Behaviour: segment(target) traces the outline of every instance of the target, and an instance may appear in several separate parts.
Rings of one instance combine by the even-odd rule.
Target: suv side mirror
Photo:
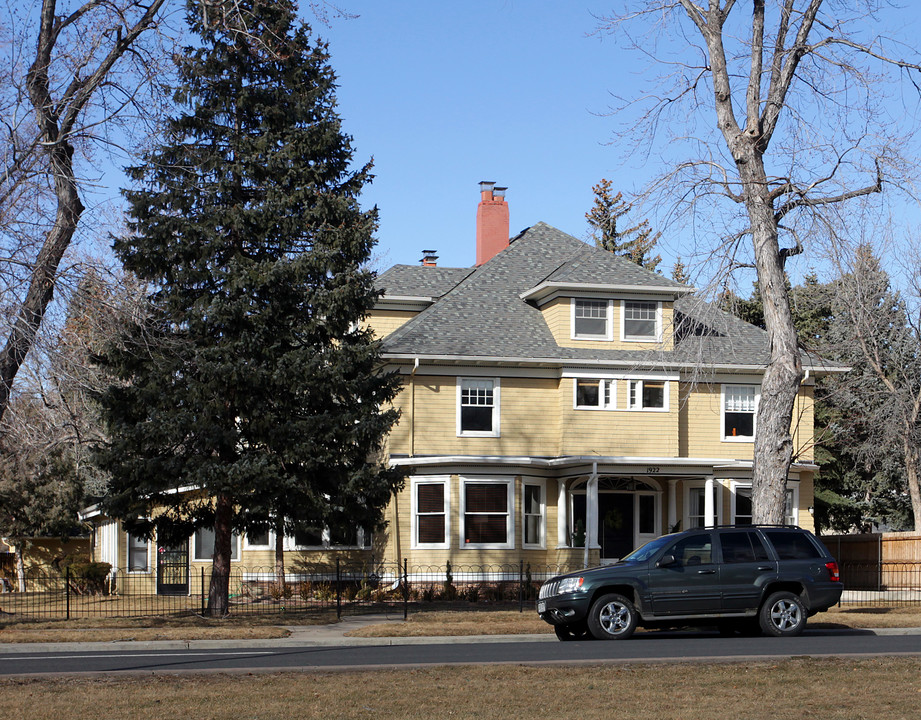
[[[675,564],[676,560],[675,556],[671,554],[666,554],[656,563],[656,567],[667,567]]]

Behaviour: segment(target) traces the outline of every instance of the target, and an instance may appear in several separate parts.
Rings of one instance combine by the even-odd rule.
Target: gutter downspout
[[[589,567],[589,559],[590,547],[594,547],[597,543],[598,511],[598,483],[597,462],[593,462],[592,471],[586,486],[586,535],[584,545],[583,567]]]
[[[415,375],[420,366],[420,360],[417,356],[414,360],[414,365],[410,375],[410,420],[409,457],[414,457],[414,417],[415,395]]]

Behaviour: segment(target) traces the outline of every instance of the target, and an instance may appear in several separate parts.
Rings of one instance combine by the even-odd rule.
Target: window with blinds
[[[509,540],[509,516],[508,483],[504,482],[466,482],[464,486],[464,543],[478,545],[508,544]]]

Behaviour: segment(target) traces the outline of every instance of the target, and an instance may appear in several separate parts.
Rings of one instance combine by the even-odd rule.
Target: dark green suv
[[[718,625],[723,632],[759,630],[773,636],[793,636],[802,633],[808,616],[826,610],[840,601],[842,590],[838,566],[825,547],[807,530],[788,526],[739,526],[695,529],[663,536],[642,546],[617,563],[554,577],[542,585],[536,607],[541,618],[554,626],[557,636],[564,641],[590,636],[600,639],[623,639],[631,636],[638,625],[645,627]]]

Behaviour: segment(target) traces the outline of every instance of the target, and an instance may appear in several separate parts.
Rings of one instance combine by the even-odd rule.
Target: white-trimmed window
[[[513,484],[511,480],[464,480],[461,484],[461,546],[467,548],[486,548],[509,549],[514,547],[514,523],[512,509],[514,507]]]
[[[215,533],[213,529],[209,528],[200,528],[193,534],[193,541],[194,551],[193,558],[197,561],[209,561],[213,558],[215,542]],[[236,534],[231,534],[231,560],[235,561],[239,560],[240,551],[239,548],[239,536]]]
[[[127,536],[127,548],[128,572],[146,572],[150,570],[149,559],[149,541],[143,537],[137,537],[129,533]]]
[[[751,484],[734,482],[731,487],[732,495],[731,507],[733,524],[740,525],[749,525],[753,523],[752,488]],[[798,487],[788,487],[786,491],[784,522],[789,525],[798,525]]]
[[[457,385],[457,436],[499,437],[499,417],[500,391],[498,378],[458,378]]]
[[[613,301],[600,299],[573,298],[571,304],[571,317],[572,339],[583,339],[613,341]]]
[[[574,378],[574,409],[614,409],[616,404],[616,380],[610,379],[584,378]]]
[[[685,484],[685,510],[686,530],[706,526],[706,514],[705,510],[706,494],[706,482],[690,482]],[[713,482],[713,492],[714,524],[720,524],[722,516],[722,509],[720,499],[721,485],[717,482]]]
[[[248,549],[266,549],[272,547],[274,538],[274,534],[267,530],[259,532],[247,532],[244,537],[245,547]]]
[[[353,526],[337,533],[328,528],[306,528],[295,533],[293,540],[293,549],[298,550],[338,549],[363,548],[370,546],[371,534],[359,527]]]
[[[522,484],[522,523],[523,535],[522,539],[523,547],[532,548],[544,548],[546,541],[546,517],[545,484],[541,481],[526,481]]]
[[[628,407],[632,410],[668,410],[669,404],[668,394],[669,390],[668,380],[629,380],[629,390]]]
[[[662,318],[661,303],[654,301],[623,300],[621,304],[621,336],[623,341],[650,342],[661,342],[661,337]]]
[[[722,414],[721,423],[724,441],[736,441],[749,442],[753,441],[755,433],[755,419],[758,401],[758,391],[756,385],[722,385]]]
[[[450,508],[449,477],[437,478],[413,478],[411,482],[412,548],[429,548],[446,549],[450,547]]]

